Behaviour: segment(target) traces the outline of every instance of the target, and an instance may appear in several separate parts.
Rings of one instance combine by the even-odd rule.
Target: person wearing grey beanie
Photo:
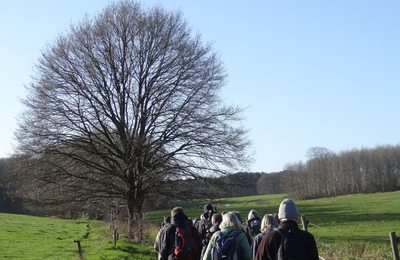
[[[286,259],[294,259],[315,260],[319,259],[317,246],[313,235],[306,231],[300,230],[297,223],[298,213],[297,205],[295,203],[292,199],[286,198],[281,203],[279,207],[278,216],[280,222],[279,227],[264,235],[259,245],[254,259],[259,260],[273,260],[278,259],[278,253]]]
[[[293,200],[287,198],[282,201],[279,207],[278,216],[279,220],[281,221],[290,220],[297,221],[298,215],[297,207]]]

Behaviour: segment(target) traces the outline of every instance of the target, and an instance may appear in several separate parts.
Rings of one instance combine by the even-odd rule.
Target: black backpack
[[[226,236],[220,231],[216,232],[215,235],[216,236],[215,245],[212,252],[212,260],[228,260],[239,259],[238,253],[238,249],[235,241],[238,236],[243,232],[239,231],[231,230]]]
[[[282,237],[282,240],[277,253],[276,259],[279,260],[307,260],[307,254],[306,249],[304,246],[303,242],[296,236],[295,231],[291,230],[286,230],[279,228],[273,230],[277,231]]]

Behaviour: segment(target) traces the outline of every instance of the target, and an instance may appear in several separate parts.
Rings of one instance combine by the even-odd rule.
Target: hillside
[[[310,222],[309,231],[315,236],[320,254],[326,259],[392,259],[389,237],[389,233],[393,231],[400,233],[400,191],[395,192],[368,194],[359,194],[312,200],[296,200],[299,210]],[[123,237],[114,248],[112,244],[109,228],[102,222],[83,220],[67,220],[8,214],[0,214],[0,259],[79,259],[77,245],[73,240],[81,240],[84,259],[153,259],[154,255],[150,244],[135,244],[125,241]],[[277,212],[279,204],[285,196],[281,194],[243,197],[205,201],[186,202],[176,206],[183,206],[190,217],[194,218],[199,216],[205,203],[210,202],[217,207],[219,212],[233,210],[239,210],[244,220],[250,209],[256,209],[260,215]],[[154,227],[164,216],[169,214],[169,209],[149,212],[146,219],[152,224],[147,226],[147,241],[153,241],[156,231]]]
[[[310,221],[309,230],[315,237],[321,256],[327,259],[393,259],[389,239],[389,233],[393,231],[400,233],[400,191],[395,192],[349,195],[330,198],[307,200],[296,200],[300,212]],[[233,210],[239,211],[245,220],[250,209],[256,209],[260,216],[267,213],[276,213],[281,201],[286,195],[261,195],[245,197],[222,199],[207,201],[216,206],[219,212]],[[185,203],[176,206],[183,206],[190,217],[195,218],[201,214],[202,206],[206,201],[201,202]],[[150,212],[147,217],[151,221],[156,221],[169,214],[169,210]]]

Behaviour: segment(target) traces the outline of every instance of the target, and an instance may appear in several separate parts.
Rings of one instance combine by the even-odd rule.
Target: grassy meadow
[[[329,198],[306,200],[296,200],[300,213],[308,219],[310,223],[308,230],[313,234],[316,240],[320,255],[326,259],[393,259],[389,237],[389,232],[396,231],[400,235],[400,191],[395,192],[348,195]],[[243,220],[245,220],[249,211],[255,208],[261,217],[267,213],[277,213],[280,202],[287,196],[284,195],[262,195],[257,196],[223,199],[208,201],[217,206],[218,212],[236,210],[240,212]],[[191,218],[198,217],[202,211],[202,204],[194,202],[181,205]],[[162,215],[168,215],[169,210],[152,212],[147,215],[149,220],[162,219]]]
[[[116,247],[113,246],[109,228],[105,224],[101,222],[82,220],[69,220],[18,215],[8,214],[0,214],[0,259],[64,259],[139,259],[153,259],[152,247],[148,244],[136,244],[125,241],[123,238],[118,241]],[[74,240],[80,240],[82,251],[82,258],[78,252],[78,247]]]
[[[158,230],[157,225],[164,217],[169,214],[170,209],[148,212],[146,218],[149,224],[145,233],[146,243],[140,244],[130,243],[122,237],[115,248],[112,243],[110,229],[102,222],[83,220],[67,220],[7,214],[0,214],[0,259],[140,259],[155,259],[152,249],[152,243]],[[396,231],[400,235],[400,191],[387,193],[359,194],[312,200],[296,200],[299,210],[310,222],[309,231],[315,236],[320,255],[327,259],[393,259],[389,239],[389,232]],[[180,204],[191,218],[199,217],[202,212],[203,205],[208,202],[216,206],[219,212],[225,211],[236,210],[240,212],[244,221],[250,209],[256,209],[261,216],[266,213],[277,213],[279,204],[286,195],[261,195],[246,197],[221,199],[209,201],[187,201]],[[80,239],[84,257],[79,257],[77,245],[74,241]]]

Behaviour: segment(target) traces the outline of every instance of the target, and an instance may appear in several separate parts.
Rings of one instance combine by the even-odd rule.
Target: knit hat
[[[278,218],[281,220],[285,219],[288,220],[297,220],[298,214],[297,207],[293,200],[287,198],[282,201],[279,207]]]

